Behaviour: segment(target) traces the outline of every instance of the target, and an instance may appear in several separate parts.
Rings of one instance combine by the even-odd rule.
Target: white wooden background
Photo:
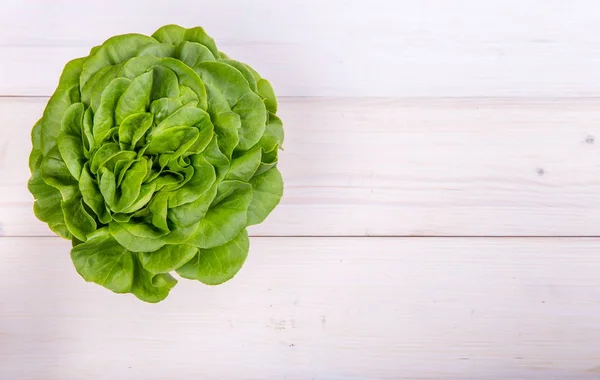
[[[391,379],[600,379],[600,3],[595,0],[316,0],[201,1],[181,0],[84,1],[2,0],[0,8],[0,379],[249,379],[387,380]],[[249,261],[235,279],[217,288],[181,281],[166,301],[152,306],[84,282],[73,269],[68,253],[69,243],[57,238],[32,215],[32,199],[26,188],[30,129],[42,111],[65,62],[115,34],[130,32],[150,33],[166,23],[205,27],[225,52],[250,64],[272,81],[281,100],[280,113],[286,128],[286,143],[280,164],[287,186],[282,204],[265,223],[253,229]]]

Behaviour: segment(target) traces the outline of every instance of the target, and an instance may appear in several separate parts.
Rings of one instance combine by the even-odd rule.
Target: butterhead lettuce
[[[70,61],[64,69],[57,88],[32,131],[33,146],[29,162],[31,174],[28,187],[35,199],[34,214],[60,236],[72,240],[71,258],[78,273],[87,281],[94,282],[118,293],[132,293],[144,302],[162,301],[177,282],[171,274],[213,285],[230,280],[243,265],[250,248],[246,226],[261,223],[279,202],[283,192],[282,178],[277,168],[278,151],[283,141],[282,121],[276,116],[277,102],[272,86],[248,65],[232,59],[218,50],[213,39],[200,27],[186,29],[173,24],[158,29],[152,36],[133,34],[115,36],[91,50],[89,56]]]

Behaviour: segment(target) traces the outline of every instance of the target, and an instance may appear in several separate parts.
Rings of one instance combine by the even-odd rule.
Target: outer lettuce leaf
[[[248,207],[252,199],[252,188],[250,184],[239,181],[230,180],[221,182],[218,187],[217,197],[200,222],[196,231],[189,240],[189,243],[200,248],[212,248],[223,244],[229,241],[239,234],[247,224]]]
[[[132,293],[140,299],[149,302],[157,302],[165,299],[171,288],[176,284],[176,280],[168,274],[156,274],[146,269],[139,260],[137,255],[129,251],[115,241],[105,228],[92,233],[86,242],[74,246],[71,252],[71,256],[76,269],[81,276],[88,282],[94,282],[107,288],[117,293]]]
[[[87,281],[96,283],[118,293],[122,293],[129,292],[133,283],[134,273],[134,259],[132,253],[116,242],[108,232],[106,228],[97,231],[90,235],[89,239],[84,243],[74,246],[71,252],[71,257],[78,273]]]
[[[248,225],[260,224],[278,204],[283,194],[283,182],[282,177],[277,168],[273,168],[263,173],[250,179],[250,184],[252,188],[252,198],[248,208]]]
[[[178,269],[177,273],[181,276],[188,279],[195,279],[209,285],[218,285],[231,279],[241,268],[247,258],[249,247],[249,242],[248,235],[246,230],[242,230],[236,237],[223,245],[207,249],[202,249],[189,261],[183,266]]]

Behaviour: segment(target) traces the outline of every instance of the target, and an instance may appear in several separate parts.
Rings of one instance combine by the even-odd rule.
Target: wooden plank
[[[59,73],[67,60],[87,53],[91,47],[116,34],[133,32],[150,33],[163,24],[173,22],[188,26],[203,25],[222,48],[236,58],[248,62],[274,82],[278,94],[285,96],[431,96],[436,97],[453,96],[600,96],[600,3],[594,0],[490,0],[486,1],[406,0],[332,0],[325,2],[318,0],[262,0],[250,2],[240,0],[227,2],[178,0],[168,1],[148,0],[87,2],[33,0],[29,1],[9,0],[3,2],[0,25],[0,95],[49,95],[54,89]],[[144,17],[132,17],[142,11]]]
[[[285,178],[286,188],[282,203],[266,222],[251,230],[254,235],[304,235],[525,236],[595,236],[600,235],[600,148],[595,140],[600,134],[600,100],[546,100],[424,99],[405,100],[284,98],[280,107],[287,134],[280,166]],[[32,199],[26,188],[28,176],[29,130],[41,113],[47,99],[1,99],[0,104],[0,173],[0,224],[6,236],[50,235],[49,230],[32,215],[31,208]]]
[[[234,280],[216,288],[181,280],[163,304],[145,304],[128,295],[117,295],[92,284],[86,284],[73,269],[68,253],[69,243],[57,238],[1,238],[0,243],[0,337],[0,377],[10,379],[165,379],[175,373],[181,378],[308,379],[508,379],[598,379],[600,328],[599,239],[329,238],[254,238],[248,263]]]

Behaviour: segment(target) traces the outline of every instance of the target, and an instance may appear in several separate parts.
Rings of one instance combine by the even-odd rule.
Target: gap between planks
[[[479,240],[488,239],[517,239],[522,240],[548,239],[555,240],[578,239],[600,239],[600,236],[588,235],[579,236],[577,235],[559,235],[555,236],[533,235],[529,236],[509,235],[420,235],[416,236],[404,235],[273,235],[249,234],[249,238],[258,238],[277,239],[281,238],[288,239],[412,239],[416,240],[423,239],[433,240],[456,239],[475,239]],[[1,236],[0,234],[0,239],[15,239],[29,238],[41,239],[52,238],[63,239],[57,235],[13,235]]]

